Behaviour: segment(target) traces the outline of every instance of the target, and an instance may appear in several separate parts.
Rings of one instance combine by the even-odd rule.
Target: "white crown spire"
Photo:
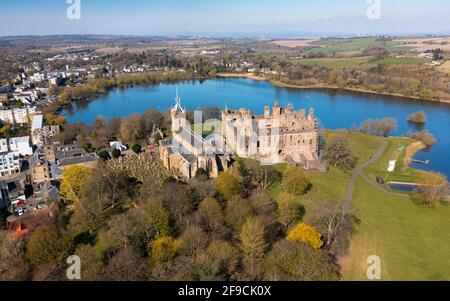
[[[184,113],[185,111],[181,106],[181,98],[179,97],[178,88],[176,88],[175,105],[172,109],[172,112],[179,113]]]

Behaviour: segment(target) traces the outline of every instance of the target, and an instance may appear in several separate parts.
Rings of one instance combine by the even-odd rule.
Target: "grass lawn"
[[[349,253],[342,262],[344,279],[361,280],[366,280],[367,257],[371,255],[379,255],[382,261],[382,280],[450,280],[450,261],[446,256],[450,251],[450,234],[448,230],[450,226],[450,206],[440,205],[433,209],[416,205],[406,192],[406,196],[392,196],[378,190],[366,182],[362,177],[358,177],[355,187],[352,204],[353,212],[361,222],[355,226],[356,230],[351,240]],[[376,138],[371,139],[385,139],[389,144],[378,161],[366,167],[363,172],[375,182],[375,176],[383,176],[386,180],[409,181],[419,181],[427,172],[404,167],[403,162],[406,146],[413,142],[410,138],[402,137]],[[397,160],[396,169],[391,173],[387,172],[388,160]]]
[[[368,63],[371,58],[365,57],[356,57],[354,58],[326,58],[310,59],[306,59],[299,61],[299,64],[304,65],[316,65],[318,66],[336,70],[337,69],[341,69],[353,67],[357,67]]]
[[[421,181],[419,179],[427,174],[425,171],[410,168],[403,165],[403,161],[407,146],[415,141],[407,137],[391,137],[387,138],[383,138],[389,143],[380,159],[376,162],[368,166],[364,169],[364,173],[370,177],[374,182],[377,176],[382,176],[386,182],[390,181],[411,182]],[[387,170],[388,164],[390,160],[396,160],[396,165],[394,171],[390,173]]]
[[[446,73],[450,75],[450,61],[446,61],[445,63],[438,67],[439,70]]]
[[[324,39],[314,42],[314,45],[318,45],[322,47],[313,48],[308,52],[313,53],[329,53],[352,54],[359,53],[360,51],[369,47],[382,47],[389,51],[393,51],[408,50],[408,48],[403,46],[399,46],[399,42],[391,41],[384,42],[382,41],[377,41],[376,38],[370,37],[365,37],[363,38],[334,39]]]
[[[349,252],[342,262],[344,279],[351,280],[367,280],[366,273],[367,265],[366,261],[368,256],[377,255],[381,257],[382,273],[382,280],[450,280],[450,261],[447,256],[450,252],[450,206],[441,205],[432,209],[416,205],[408,198],[388,195],[378,190],[359,177],[356,183],[353,200],[354,214],[360,219],[360,224],[356,226],[356,231],[352,237]]]
[[[398,65],[417,64],[421,64],[426,62],[427,60],[422,58],[406,57],[397,58],[395,57],[388,57],[381,59],[374,62],[375,64],[388,65]]]

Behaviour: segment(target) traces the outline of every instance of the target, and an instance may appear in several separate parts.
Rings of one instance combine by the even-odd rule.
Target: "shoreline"
[[[400,93],[380,92],[369,90],[357,88],[341,88],[337,86],[323,84],[311,86],[302,86],[291,84],[284,83],[279,81],[271,80],[261,76],[254,75],[250,73],[220,73],[213,75],[213,77],[226,78],[246,78],[259,81],[266,81],[270,83],[276,87],[284,88],[301,89],[307,90],[309,89],[313,90],[317,89],[318,90],[322,89],[329,90],[340,90],[344,91],[362,93],[375,95],[386,96],[398,97],[407,99],[411,100],[422,101],[426,101],[438,103],[450,104],[450,99],[442,99],[438,100],[426,98],[422,98],[415,96],[406,96]]]
[[[405,151],[405,155],[403,159],[403,165],[406,167],[410,168],[410,166],[415,155],[419,152],[427,147],[423,142],[419,141],[415,141],[408,145]]]

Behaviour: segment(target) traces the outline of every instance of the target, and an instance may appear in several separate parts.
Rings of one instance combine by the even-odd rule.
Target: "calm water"
[[[414,167],[443,172],[450,178],[450,105],[428,102],[414,101],[396,97],[378,96],[356,93],[278,88],[266,82],[247,79],[215,79],[202,82],[194,81],[189,81],[177,84],[183,106],[190,110],[203,106],[212,105],[224,108],[226,103],[230,109],[248,108],[257,113],[261,114],[265,105],[273,105],[274,100],[279,100],[282,105],[293,104],[295,109],[314,107],[316,115],[320,120],[322,126],[330,129],[351,128],[353,124],[357,126],[367,118],[374,118],[392,117],[398,119],[398,128],[393,135],[404,135],[415,127],[406,121],[408,115],[421,110],[427,113],[428,121],[424,128],[433,133],[439,142],[429,149],[416,154],[417,159],[429,159],[431,163],[427,166],[421,165],[413,165]],[[101,115],[106,119],[113,117],[123,117],[152,108],[165,111],[174,103],[175,85],[169,84],[162,84],[157,86],[139,87],[121,90],[117,89],[108,93],[93,101],[81,102],[68,109],[64,113],[69,122],[77,122],[82,121],[90,124],[97,116]]]

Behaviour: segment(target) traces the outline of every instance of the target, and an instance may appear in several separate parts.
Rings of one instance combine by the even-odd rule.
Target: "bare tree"
[[[342,208],[339,207],[337,202],[329,200],[320,204],[317,209],[316,217],[315,217],[318,228],[324,235],[326,238],[326,248],[330,249],[337,236],[337,235],[340,230],[345,218]]]

